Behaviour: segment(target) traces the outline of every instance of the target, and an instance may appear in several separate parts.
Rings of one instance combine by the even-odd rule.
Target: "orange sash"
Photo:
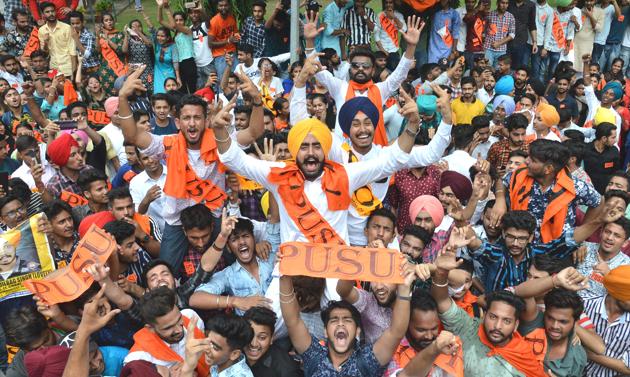
[[[146,234],[150,236],[151,236],[151,232],[149,216],[140,214],[136,212],[133,217],[133,220],[137,222],[140,227],[144,232]]]
[[[413,8],[416,12],[420,13],[425,11],[434,6],[437,2],[437,0],[403,0],[406,4]]]
[[[101,49],[101,53],[103,58],[118,77],[125,75],[127,72],[127,66],[121,61],[116,53],[109,45],[108,41],[99,37],[99,44]]]
[[[304,192],[304,176],[295,163],[286,163],[285,168],[272,168],[268,176],[270,182],[278,185],[278,194],[287,212],[295,224],[309,241],[315,243],[336,243],[342,245],[346,243],[310,202]],[[325,161],[324,172],[322,178],[322,188],[326,196],[329,209],[333,211],[347,210],[350,204],[349,185],[347,173],[342,165],[329,161]]]
[[[144,352],[148,353],[156,359],[168,362],[182,362],[184,361],[182,357],[171,349],[164,341],[160,339],[158,335],[144,327],[133,335],[134,343],[129,352]],[[210,371],[210,367],[206,364],[205,357],[200,357],[196,370],[198,375],[203,376],[208,376]],[[197,339],[201,339],[205,338],[204,333],[196,327],[194,329],[194,337]],[[182,316],[184,327],[189,326],[189,318]]]
[[[382,207],[382,204],[378,197],[374,195],[370,184],[359,188],[353,192],[351,200],[352,206],[356,209],[358,214],[362,216],[368,216],[374,210]],[[353,163],[359,161],[347,143],[342,143],[342,149],[348,153],[348,163]]]
[[[67,78],[65,81],[63,86],[64,90],[64,106],[66,106],[70,105],[70,104],[78,101],[78,95],[73,85],[71,80]]]
[[[88,204],[88,200],[82,196],[68,191],[62,191],[60,195],[60,199],[68,204],[72,207],[74,207]]]
[[[221,207],[227,197],[224,191],[213,183],[212,181],[200,179],[190,165],[188,159],[186,141],[183,134],[179,133],[175,135],[166,136],[163,141],[165,147],[166,161],[168,172],[163,192],[171,196],[180,199],[191,199],[198,203],[204,202],[207,207],[213,210]],[[203,160],[208,164],[215,163],[219,164],[219,168],[222,169],[218,156],[216,143],[212,129],[205,129],[202,136],[200,153]]]
[[[348,89],[345,100],[347,101],[355,97],[355,91],[359,91],[362,92],[366,90],[368,91],[368,97],[373,104],[375,105],[379,112],[379,121],[377,125],[375,125],[374,143],[384,146],[388,145],[387,137],[384,124],[383,111],[383,104],[381,94],[378,86],[374,84],[372,80],[363,84],[359,84],[351,80],[348,83]]]
[[[399,32],[395,24],[395,22],[390,19],[386,16],[384,12],[382,12],[379,18],[382,28],[387,34],[394,43],[396,47],[399,47]]]
[[[553,12],[552,35],[558,46],[563,50],[566,46],[566,40],[565,35],[562,24],[557,13]]]
[[[469,291],[467,291],[463,298],[461,300],[455,301],[456,305],[467,312],[469,316],[474,318],[475,316],[473,304],[477,303],[478,297],[473,294]]]
[[[553,198],[546,208],[540,229],[543,243],[547,243],[561,236],[568,211],[568,206],[576,198],[576,193],[573,181],[564,168],[557,174],[551,197]],[[523,210],[527,211],[531,192],[533,187],[534,179],[528,176],[526,167],[522,167],[514,171],[511,178],[509,193],[510,198],[511,210]]]
[[[129,183],[138,173],[132,170],[128,170],[122,177],[124,181]]]
[[[459,346],[455,354],[453,355],[447,355],[440,353],[436,358],[434,362],[434,366],[438,367],[444,371],[450,376],[459,377],[464,377],[464,370],[463,349],[461,339],[457,336],[457,342]]]
[[[547,352],[548,344],[546,334],[544,328],[538,328],[523,337],[524,340],[530,344],[535,358],[541,363],[543,363]]]
[[[472,38],[472,41],[473,47],[481,47],[483,43],[483,35],[485,27],[485,24],[482,18],[478,17],[476,18],[473,28],[474,34]]]
[[[89,122],[93,124],[100,124],[105,125],[110,124],[111,120],[107,115],[105,111],[99,110],[88,109],[87,112],[88,123]]]
[[[453,44],[453,38],[449,28],[449,22],[450,21],[446,20],[444,22],[444,26],[445,34],[441,37],[443,41],[447,47],[451,47]]]
[[[483,324],[479,326],[478,333],[479,338],[482,343],[487,346],[490,350],[487,354],[488,357],[499,355],[516,369],[528,377],[544,377],[548,376],[544,370],[543,363],[537,359],[532,351],[531,344],[525,340],[518,332],[514,332],[509,343],[502,347],[495,347],[488,339],[483,328]],[[535,360],[539,362],[531,362]]]
[[[37,27],[34,27],[31,33],[23,52],[22,57],[29,57],[32,53],[40,48],[39,39],[38,35],[39,31]]]

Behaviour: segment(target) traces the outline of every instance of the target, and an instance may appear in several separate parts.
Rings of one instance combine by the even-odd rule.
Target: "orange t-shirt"
[[[236,20],[233,15],[228,15],[228,17],[224,19],[220,14],[216,14],[210,21],[210,27],[207,34],[211,35],[217,42],[225,41],[230,37],[238,32]],[[234,43],[229,43],[223,46],[212,48],[213,57],[225,55],[226,52],[232,52],[236,51],[236,47]]]

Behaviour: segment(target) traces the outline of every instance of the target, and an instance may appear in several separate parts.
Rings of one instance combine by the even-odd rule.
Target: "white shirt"
[[[495,136],[490,136],[488,140],[485,142],[478,144],[473,151],[471,155],[474,159],[475,158],[480,155],[483,160],[487,159],[487,155],[489,150],[492,145],[493,144],[498,141],[498,138],[494,137]]]
[[[477,98],[483,102],[485,106],[486,105],[487,105],[494,96],[494,90],[491,94],[486,91],[485,88],[480,88],[477,92]]]
[[[465,6],[463,6],[455,9],[462,21],[460,24],[458,35],[457,51],[461,52],[465,51],[466,40],[467,34],[467,24],[463,20],[467,12]]]
[[[449,155],[444,157],[443,160],[447,162],[449,167],[448,170],[457,172],[465,176],[470,180],[470,174],[469,170],[478,160],[466,152],[462,150],[455,150]]]
[[[210,48],[208,44],[208,28],[206,22],[202,22],[199,30],[195,30],[191,25],[193,40],[194,56],[195,62],[197,67],[204,67],[210,64],[213,60],[213,56]]]
[[[245,74],[251,79],[254,80],[254,78],[260,76],[261,73],[258,67],[259,62],[262,58],[254,58],[251,66],[247,67],[244,63],[239,63],[235,68],[234,72],[240,72],[241,68]],[[290,59],[290,53],[281,54],[276,56],[270,57],[265,57],[278,65]]]
[[[408,73],[415,61],[402,56],[398,65],[394,71],[388,76],[386,80],[375,84],[379,88],[383,103],[397,90],[406,78]],[[328,70],[324,70],[317,73],[315,77],[322,85],[326,87],[335,101],[336,107],[338,111],[345,102],[349,83],[334,77]],[[368,96],[368,90],[364,92],[355,91],[355,96]],[[335,132],[341,136],[343,132],[338,125],[338,116]]]
[[[158,185],[162,192],[166,181],[167,168],[164,164],[162,174],[158,179],[154,180],[144,171],[135,176],[130,182],[129,188],[136,211],[138,211],[139,206],[149,189],[155,185]],[[160,197],[152,202],[149,206],[147,214],[157,222],[162,232],[164,231],[165,220],[163,215],[165,203],[165,195],[163,192]]]
[[[593,120],[595,116],[597,111],[601,106],[601,101],[596,97],[592,84],[584,87],[585,98],[588,106],[588,111],[586,119],[587,122]],[[613,113],[615,117],[616,133],[618,139],[621,134],[621,118],[617,111],[611,106],[610,109]],[[615,146],[619,150],[618,142],[616,142]]]
[[[40,156],[40,160],[42,163],[43,172],[42,181],[45,186],[52,176],[56,174],[56,170],[52,167],[46,158],[46,143],[39,143]],[[19,178],[23,180],[29,187],[32,190],[36,188],[35,182],[32,176],[30,167],[24,162],[22,162],[22,165],[11,174],[10,178]]]
[[[164,366],[169,368],[178,363],[175,361],[167,361],[158,359],[149,353],[142,351],[128,353],[124,360],[124,364],[134,361],[139,360],[147,361],[158,366]],[[177,343],[173,344],[164,343],[184,360],[185,358],[186,335]],[[181,315],[190,319],[194,316],[200,317],[193,309],[181,309]],[[203,332],[205,328],[203,321],[197,320],[196,327]],[[186,327],[184,327],[184,334],[188,333]]]
[[[23,90],[21,85],[24,81],[23,75],[22,75],[19,71],[17,75],[13,75],[3,70],[0,70],[0,77],[6,79],[10,87],[16,89],[21,95]]]
[[[224,165],[236,173],[262,184],[275,198],[278,204],[280,216],[280,230],[282,242],[289,242],[293,241],[310,242],[304,235],[288,213],[278,193],[278,185],[268,182],[268,176],[272,167],[286,167],[285,162],[274,162],[262,161],[247,155],[233,143],[225,153],[219,155]],[[381,153],[381,158],[344,165],[349,184],[348,194],[350,195],[359,188],[368,184],[382,176],[388,176],[403,168],[409,159],[409,154],[405,153],[396,144],[387,148],[388,153]],[[348,242],[348,210],[329,210],[328,205],[328,199],[322,188],[322,175],[313,181],[305,180],[304,185],[304,193],[313,206],[344,241]]]
[[[124,137],[121,129],[117,126],[111,123],[110,123],[99,131],[100,134],[106,136],[109,140],[111,144],[112,149],[118,158],[121,166],[127,162],[127,158],[126,153],[123,146],[124,142]],[[116,172],[111,161],[107,161],[107,171],[109,178],[115,176]]]
[[[375,25],[374,34],[374,42],[380,42],[383,48],[389,53],[395,53],[399,51],[399,46],[397,46],[388,34],[383,28],[380,19],[382,12],[377,16]],[[402,28],[397,30],[400,32],[406,32],[407,28],[403,15],[399,11],[394,11],[394,17],[402,24]]]
[[[284,88],[282,84],[282,80],[278,77],[274,76],[271,81],[270,85],[268,87],[269,91],[272,96],[276,97],[283,93],[284,92]],[[256,77],[252,80],[262,94],[262,87],[263,83],[261,77]]]
[[[193,150],[187,149],[188,161],[193,170],[200,179],[210,181],[225,192],[225,174],[219,171],[218,163],[207,164],[201,157],[200,150]],[[162,216],[167,224],[176,226],[181,225],[180,214],[182,210],[196,204],[195,200],[191,199],[181,199],[162,193],[164,198]],[[163,157],[165,148],[163,143],[164,135],[156,135],[150,134],[151,138],[151,144],[145,149],[139,151],[146,155]],[[232,131],[230,135],[234,144],[236,144],[236,132]],[[220,216],[221,208],[213,212],[216,216]]]
[[[348,81],[349,79],[349,72],[350,64],[346,61],[341,61],[339,65],[335,68],[333,66],[333,76],[344,81]]]

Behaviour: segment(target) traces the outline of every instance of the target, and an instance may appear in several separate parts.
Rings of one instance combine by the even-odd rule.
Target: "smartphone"
[[[73,120],[59,120],[55,122],[60,128],[60,130],[69,130],[76,129],[77,127],[77,122]]]
[[[5,194],[8,194],[9,173],[7,172],[0,172],[0,185],[4,190]]]

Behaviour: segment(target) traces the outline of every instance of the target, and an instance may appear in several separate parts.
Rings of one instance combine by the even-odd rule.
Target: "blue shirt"
[[[167,126],[165,127],[157,126],[156,120],[155,116],[154,118],[151,118],[150,122],[151,132],[155,135],[169,135],[176,134],[180,131],[176,127],[174,119],[170,117],[168,117],[169,122]]]
[[[246,297],[258,295],[264,296],[271,282],[278,248],[280,243],[280,229],[279,224],[273,224],[267,223],[265,239],[272,245],[272,249],[268,259],[264,261],[256,256],[259,272],[258,280],[237,261],[224,269],[215,273],[210,281],[198,287],[196,291],[204,292],[215,295],[219,295],[226,293],[233,296],[242,297]],[[245,312],[235,308],[237,315],[243,315]]]
[[[578,178],[572,177],[575,186],[576,196],[573,201],[569,204],[567,215],[563,229],[565,233],[575,226],[576,216],[576,206],[583,205],[593,208],[599,206],[601,201],[601,196],[593,186]],[[550,199],[553,195],[552,189],[556,181],[543,192],[538,182],[534,181],[530,195],[528,207],[528,211],[534,216],[537,222],[537,226],[535,232],[534,242],[541,242],[540,228],[546,208],[550,201]],[[509,192],[512,171],[504,176],[503,183]],[[506,191],[506,197],[507,209],[511,208],[509,193]]]
[[[461,20],[459,15],[455,9],[450,8],[446,10],[439,10],[434,14],[430,36],[428,54],[429,52],[429,63],[436,63],[440,59],[448,57],[452,50],[454,39],[458,39]],[[448,34],[450,34],[450,45],[445,42],[448,38]]]
[[[491,243],[484,241],[481,247],[471,253],[472,258],[483,266],[483,273],[480,277],[483,284],[487,291],[501,290],[507,287],[512,287],[524,282],[527,278],[528,271],[534,257],[541,254],[547,254],[562,259],[568,256],[578,247],[573,238],[573,229],[569,229],[564,235],[546,244],[540,244],[534,243],[528,246],[524,252],[525,256],[521,262],[517,264],[506,246],[505,242],[502,237],[495,243]]]
[[[241,356],[240,360],[228,368],[218,373],[218,365],[211,365],[210,376],[213,377],[253,377],[253,375],[248,365],[247,365],[245,357]]]
[[[321,43],[321,48],[331,48],[335,49],[338,55],[341,56],[340,41],[339,36],[331,36],[332,32],[341,28],[341,27],[346,11],[354,6],[354,1],[350,0],[343,8],[339,8],[333,0],[324,10],[322,16],[322,21],[326,26],[326,27],[322,34]]]
[[[125,187],[129,185],[129,182],[124,179],[125,174],[128,172],[133,170],[133,166],[126,163],[125,164],[121,166],[114,178],[112,180],[112,185],[114,188],[121,187],[125,186]],[[142,171],[134,171],[137,174],[141,172]]]
[[[339,371],[336,370],[329,357],[328,346],[319,343],[317,339],[311,335],[311,345],[302,355],[304,371],[306,377],[378,377],[382,376],[386,368],[380,365],[373,351],[373,345],[370,344],[362,346],[355,344],[353,352],[350,356],[341,366]]]

